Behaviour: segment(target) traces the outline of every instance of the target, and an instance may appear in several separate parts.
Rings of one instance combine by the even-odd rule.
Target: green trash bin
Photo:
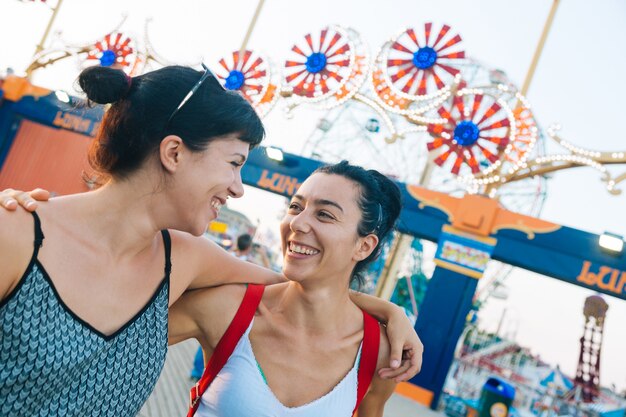
[[[483,386],[479,403],[479,417],[507,417],[509,414],[510,408],[515,396],[515,388],[506,382],[498,378],[492,377],[487,380]]]

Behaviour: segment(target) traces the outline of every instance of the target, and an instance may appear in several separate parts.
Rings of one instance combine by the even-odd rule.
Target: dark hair
[[[359,166],[355,166],[344,160],[336,164],[320,167],[313,173],[322,173],[342,176],[353,181],[359,185],[360,191],[360,196],[358,203],[362,216],[357,228],[358,236],[366,236],[373,233],[378,237],[379,241],[377,246],[367,258],[358,262],[352,273],[352,280],[357,280],[361,285],[364,281],[361,274],[366,267],[380,255],[383,243],[393,229],[401,210],[401,191],[395,183],[384,175],[373,169],[367,170]]]
[[[237,246],[238,250],[242,251],[246,250],[251,247],[252,241],[252,237],[248,234],[241,234],[237,239]]]
[[[169,66],[131,78],[121,70],[107,67],[95,66],[82,70],[78,82],[90,102],[102,104],[112,103],[103,118],[98,132],[89,152],[89,163],[98,173],[117,177],[123,177],[139,168],[146,158],[157,150],[162,139],[171,133],[180,137],[191,151],[203,151],[214,137],[236,133],[239,139],[249,143],[253,147],[261,142],[265,134],[262,122],[252,107],[239,93],[222,89],[216,79],[207,79],[170,121],[170,116],[204,73],[184,66]]]

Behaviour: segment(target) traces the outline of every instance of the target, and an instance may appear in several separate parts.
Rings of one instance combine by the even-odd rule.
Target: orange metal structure
[[[87,151],[92,139],[88,136],[65,130],[53,128],[26,120],[23,120],[10,148],[6,159],[0,171],[0,189],[13,188],[28,190],[38,187],[42,187],[58,195],[87,191],[88,187],[83,178],[83,171],[88,170]]]

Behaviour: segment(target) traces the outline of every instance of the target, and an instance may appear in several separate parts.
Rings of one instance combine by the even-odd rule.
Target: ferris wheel
[[[320,118],[316,127],[304,144],[302,154],[324,162],[331,163],[346,159],[355,164],[378,170],[388,176],[402,182],[412,184],[420,184],[434,190],[444,192],[458,197],[473,190],[475,184],[470,179],[456,175],[447,164],[437,165],[435,155],[428,152],[428,145],[433,139],[426,129],[418,129],[404,134],[404,138],[388,144],[384,139],[388,132],[386,126],[379,121],[377,113],[363,103],[349,102],[340,107],[329,110]],[[506,209],[535,217],[540,214],[547,192],[547,179],[543,175],[525,180],[501,185],[494,194]],[[540,135],[529,155],[536,156],[544,155],[544,142]],[[477,161],[478,167],[484,170],[489,168],[489,160],[485,158]],[[396,117],[398,125],[402,122],[401,117]]]
[[[420,115],[421,124],[417,125],[408,117],[398,114],[391,114],[393,124],[404,131],[402,138],[390,143],[384,139],[391,134],[387,123],[382,123],[378,113],[364,102],[352,101],[327,111],[320,119],[316,127],[303,146],[302,154],[328,163],[346,159],[355,164],[377,170],[404,183],[417,184],[455,196],[476,192],[479,186],[491,182],[496,185],[490,193],[507,209],[532,216],[539,216],[547,194],[547,179],[542,176],[505,184],[498,184],[494,173],[510,169],[528,158],[536,157],[545,154],[543,138],[527,103],[511,88],[504,83],[503,74],[499,74],[498,84],[492,84],[493,75],[476,62],[467,61],[457,67],[465,80],[456,94],[450,94],[444,102],[440,100],[431,111]],[[502,286],[513,267],[492,260],[480,287],[498,288]],[[475,145],[474,158],[472,162],[462,157],[466,152],[459,141],[434,145],[441,133],[448,132],[451,138],[455,131],[469,135],[467,145]],[[406,257],[406,264],[415,263],[415,250]],[[484,88],[470,89],[465,86],[485,84]],[[490,294],[494,291],[487,289],[482,294]],[[446,153],[457,156],[445,158]]]

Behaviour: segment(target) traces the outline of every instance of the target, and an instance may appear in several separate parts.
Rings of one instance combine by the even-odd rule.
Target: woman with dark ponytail
[[[168,307],[187,290],[240,282],[272,283],[285,279],[280,275],[232,256],[201,236],[227,199],[243,196],[240,170],[251,148],[262,142],[264,127],[253,109],[240,94],[225,90],[207,68],[200,72],[187,67],[171,66],[130,78],[118,69],[95,67],[83,70],[78,81],[90,102],[109,105],[88,156],[101,186],[94,191],[56,198],[38,207],[21,193],[6,192],[0,197],[3,207],[15,209],[14,195],[30,210],[0,211],[0,411],[0,415],[57,416],[134,416],[151,392],[163,366],[167,348]],[[397,359],[405,341],[420,347],[413,330],[397,317],[397,310],[358,296],[359,302],[386,319],[393,319],[398,336],[394,343]]]
[[[357,228],[359,236],[365,236],[371,233],[376,234],[379,243],[383,243],[392,230],[401,210],[401,194],[397,185],[387,177],[375,170],[366,170],[360,167],[351,165],[345,160],[340,163],[319,168],[316,172],[338,175],[350,179],[361,186],[361,192],[358,203],[362,216]],[[362,283],[363,279],[361,274],[370,263],[380,256],[382,245],[378,244],[369,256],[357,263],[353,272],[352,279]]]
[[[78,81],[90,102],[109,105],[88,156],[102,186],[91,192],[54,198],[31,214],[24,211],[0,213],[0,394],[0,415],[59,416],[134,416],[152,391],[162,368],[167,348],[168,306],[187,289],[249,280],[267,284],[282,279],[275,273],[237,260],[201,236],[227,199],[243,195],[240,171],[250,148],[262,142],[265,130],[253,108],[237,93],[224,90],[210,73],[173,65],[132,78],[113,68],[93,67],[82,71]]]
[[[205,417],[289,416],[294,417],[315,417],[319,416],[350,417],[358,410],[358,417],[382,417],[385,403],[394,390],[395,381],[381,378],[376,371],[387,365],[390,355],[386,331],[350,300],[349,285],[380,253],[380,244],[392,231],[401,209],[401,194],[397,185],[377,171],[364,169],[344,162],[317,169],[301,186],[292,199],[280,229],[284,259],[283,270],[288,282],[270,286],[265,289],[254,286],[231,286],[206,289],[185,294],[171,309],[169,338],[174,343],[193,336],[200,341],[207,357],[212,357],[204,376],[192,391],[192,405],[188,416]],[[233,336],[233,328],[241,330]]]

